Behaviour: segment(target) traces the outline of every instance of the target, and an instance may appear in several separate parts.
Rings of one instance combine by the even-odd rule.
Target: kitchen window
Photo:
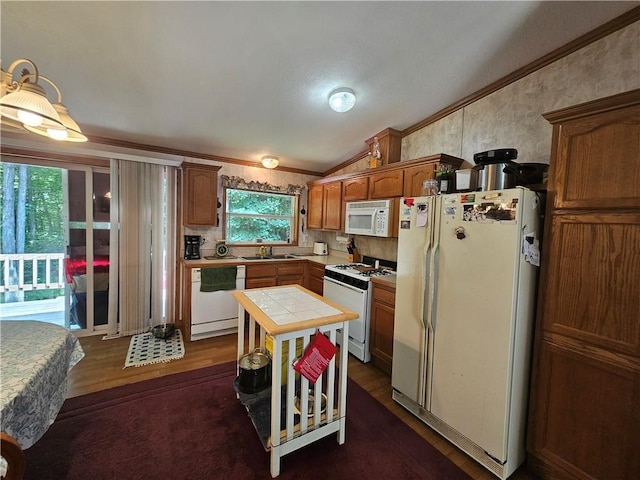
[[[228,244],[243,245],[267,244],[288,245],[295,245],[297,241],[296,215],[298,200],[298,195],[294,194],[274,193],[239,189],[227,188],[225,192],[225,239]]]

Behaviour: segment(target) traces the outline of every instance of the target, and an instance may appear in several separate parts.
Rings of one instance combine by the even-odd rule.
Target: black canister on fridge
[[[445,164],[440,164],[439,169],[436,175],[436,179],[438,183],[438,194],[444,194],[451,193],[453,190],[453,173],[451,165]]]

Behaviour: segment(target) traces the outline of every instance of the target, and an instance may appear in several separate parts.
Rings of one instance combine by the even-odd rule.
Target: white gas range
[[[349,322],[349,352],[363,362],[369,362],[371,358],[369,344],[370,340],[371,278],[376,276],[395,275],[395,262],[378,260],[380,265],[376,267],[376,259],[364,256],[363,263],[355,263],[332,265],[326,265],[323,284],[323,296],[359,314],[359,319]]]

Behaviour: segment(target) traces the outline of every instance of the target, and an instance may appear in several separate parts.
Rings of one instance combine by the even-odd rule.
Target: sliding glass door
[[[70,292],[70,324],[72,328],[89,331],[105,329],[108,322],[109,273],[110,204],[109,177],[108,171],[99,172],[94,168],[87,167],[83,169],[66,169],[67,178],[66,187],[66,201],[68,216],[67,229],[66,269]]]
[[[0,318],[7,320],[41,320],[66,326],[81,333],[92,333],[106,328],[108,308],[109,234],[110,227],[109,220],[110,202],[108,169],[73,165],[55,166],[30,165],[3,161],[0,165],[2,180],[2,195],[0,199],[2,215],[2,242],[0,246]]]

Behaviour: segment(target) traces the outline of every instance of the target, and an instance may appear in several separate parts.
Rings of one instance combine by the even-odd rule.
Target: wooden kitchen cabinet
[[[421,196],[422,181],[438,168],[441,163],[451,165],[454,170],[459,168],[465,160],[444,154],[438,154],[431,156],[404,162],[398,162],[374,169],[350,173],[333,177],[328,177],[308,183],[308,212],[307,223],[309,229],[342,230],[343,226],[344,204],[348,201],[357,201],[371,199],[387,199],[405,196]]]
[[[323,198],[324,186],[321,184],[308,185],[307,212],[307,228],[312,229],[322,229],[323,209]]]
[[[404,173],[403,197],[419,197],[423,195],[422,190],[422,183],[426,180],[433,180],[436,176],[440,163],[435,163],[428,165],[422,165],[415,167],[407,168]]]
[[[640,458],[637,453],[640,442],[640,286],[640,139],[640,89],[547,114],[545,118],[553,124],[553,134],[538,310],[529,421],[528,460],[530,468],[542,478],[592,479],[597,478],[640,478]]]
[[[441,164],[451,165],[453,170],[459,169],[464,161],[462,159],[444,154],[441,154],[436,157],[425,157],[424,160],[429,162],[406,168],[404,171],[403,197],[411,197],[422,196],[422,185],[425,180],[435,179],[438,170]],[[414,162],[418,162],[423,159],[416,159]]]
[[[324,184],[323,201],[323,229],[328,230],[342,230],[342,182],[334,182],[329,184]]]
[[[342,182],[332,182],[330,183],[309,185],[308,202],[308,214],[307,221],[309,229],[338,230],[342,230]]]
[[[440,163],[435,163],[429,165],[413,167],[406,169],[404,173],[403,196],[408,197],[423,196],[423,182],[426,180],[434,179]]]
[[[246,264],[246,273],[245,286],[247,289],[273,286],[277,286],[277,264],[274,262],[264,262],[266,263],[254,264]]]
[[[344,202],[366,200],[368,197],[369,177],[359,177],[347,180],[342,182],[342,199]]]
[[[368,146],[370,153],[373,153],[373,145],[376,138],[377,138],[381,156],[380,160],[382,166],[399,162],[400,163],[402,138],[402,132],[389,128],[387,128],[373,137],[369,138],[365,142]]]
[[[395,303],[395,284],[382,280],[372,279],[372,296],[370,340],[371,358],[372,363],[391,376],[392,366],[394,325]]]
[[[324,269],[324,265],[311,261],[309,261],[307,265],[307,277],[308,279],[306,287],[310,290],[319,295],[323,295],[323,285]]]
[[[554,146],[557,156],[563,158],[562,164],[556,167],[554,182],[555,188],[554,205],[556,209],[568,209],[591,208],[600,210],[626,208],[640,208],[640,169],[637,161],[639,148],[638,139],[638,124],[640,120],[637,106],[632,105],[627,107],[599,113],[588,121],[581,117],[563,120],[554,139]]]
[[[182,163],[183,187],[184,225],[195,226],[217,226],[217,177],[218,171],[222,167],[188,163]]]
[[[342,230],[342,182],[332,182],[330,183],[309,185],[308,202],[308,215],[307,220],[309,229],[338,230]]]
[[[302,286],[304,283],[304,262],[291,260],[284,262],[276,262],[267,260],[263,263],[246,265],[246,272],[245,287],[249,289],[291,284],[298,284]]]
[[[304,284],[304,263],[301,261],[291,261],[277,264],[277,285],[282,285],[297,284],[303,286]]]
[[[385,199],[393,197],[400,197],[403,195],[404,179],[404,174],[403,170],[395,170],[391,171],[373,174],[369,177],[369,199]]]

